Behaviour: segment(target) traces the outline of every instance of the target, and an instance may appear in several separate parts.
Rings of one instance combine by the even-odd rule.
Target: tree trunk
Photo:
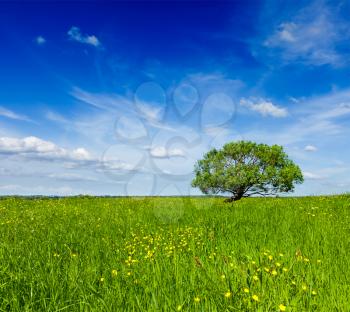
[[[229,198],[226,199],[225,202],[231,202],[239,200],[243,197],[243,193],[238,193],[234,195]]]

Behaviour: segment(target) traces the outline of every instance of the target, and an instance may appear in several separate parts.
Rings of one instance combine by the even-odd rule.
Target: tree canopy
[[[204,155],[203,159],[199,160],[195,166],[195,177],[192,182],[192,187],[198,187],[204,194],[211,194],[228,193],[232,195],[230,200],[237,200],[254,195],[274,195],[280,192],[290,192],[294,190],[295,183],[303,183],[303,176],[300,168],[289,159],[282,146],[274,145],[259,144],[249,141],[239,141],[225,144],[221,150],[213,149]]]

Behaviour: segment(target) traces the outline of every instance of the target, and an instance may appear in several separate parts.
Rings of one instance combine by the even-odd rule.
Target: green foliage
[[[262,195],[272,195],[281,192],[289,192],[294,190],[294,183],[303,183],[303,177],[300,168],[291,161],[281,146],[275,145],[271,146],[264,144],[259,144],[248,141],[239,141],[226,144],[221,150],[213,149],[204,155],[203,159],[198,161],[195,167],[195,177],[192,183],[192,187],[199,187],[204,194],[232,193],[235,200],[257,194]]]
[[[350,196],[337,196],[331,197],[288,198],[248,198],[237,202],[233,210],[219,198],[117,198],[16,199],[9,198],[0,201],[0,311],[16,312],[29,311],[111,311],[247,311],[278,311],[281,304],[286,306],[286,312],[299,311],[349,311],[350,286],[347,272],[350,265],[349,247],[350,243]]]

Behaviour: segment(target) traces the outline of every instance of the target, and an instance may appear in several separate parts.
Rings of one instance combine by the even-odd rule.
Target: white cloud
[[[0,116],[2,116],[11,119],[17,120],[30,121],[30,119],[26,116],[18,114],[1,106],[0,107]]]
[[[98,180],[94,178],[73,173],[52,173],[48,175],[48,177],[56,180],[69,181],[74,181],[72,182],[81,181],[89,181],[93,182]]]
[[[297,15],[293,16],[290,20],[280,23],[277,28],[264,42],[264,46],[269,48],[271,52],[281,53],[282,58],[286,61],[298,61],[313,65],[321,65],[328,64],[336,66],[342,65],[346,60],[342,54],[337,52],[337,45],[348,38],[350,30],[350,25],[345,21],[336,15],[336,9],[327,7],[321,2],[316,2],[299,11]]]
[[[71,40],[79,42],[85,44],[91,45],[95,47],[97,47],[101,46],[101,44],[98,38],[94,35],[87,35],[82,34],[79,28],[74,26],[73,25],[69,31],[68,30],[68,35]]]
[[[180,157],[185,157],[185,152],[182,150],[178,148],[170,149],[168,149],[162,146],[155,146],[157,147],[153,147],[150,151],[151,156],[157,158],[161,158]]]
[[[317,174],[315,174],[311,172],[304,171],[303,174],[304,178],[310,180],[320,180],[325,178]]]
[[[46,43],[46,39],[42,36],[38,36],[35,38],[35,42],[38,44],[36,45],[42,45]]]
[[[312,145],[308,145],[306,146],[305,146],[304,150],[310,152],[314,152],[318,150],[317,147],[316,147]]]
[[[32,136],[31,137],[19,138],[4,137],[0,137],[0,154],[26,156],[24,157],[54,160],[81,161],[88,161],[93,159],[88,152],[83,148],[79,148],[72,150],[68,150],[60,147],[49,141],[46,141],[36,137]]]
[[[240,105],[246,107],[251,110],[259,113],[263,116],[271,116],[279,118],[281,117],[285,117],[289,114],[288,113],[287,109],[275,105],[271,102],[260,98],[256,99],[252,98],[250,99],[246,99],[242,98],[240,101]]]
[[[74,190],[69,186],[49,187],[40,185],[34,186],[24,186],[16,184],[9,184],[7,185],[0,185],[0,193],[4,192],[8,195],[15,195],[19,194],[24,195],[42,195],[44,194],[50,196],[50,195],[57,196],[64,196],[78,194],[80,193]]]

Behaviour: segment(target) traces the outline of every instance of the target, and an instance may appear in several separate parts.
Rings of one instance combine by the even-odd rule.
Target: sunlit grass
[[[0,200],[0,311],[282,311],[349,311],[350,287],[348,277],[350,241],[350,196],[330,197],[263,199],[248,199],[230,204],[223,203],[222,199],[204,198],[155,198],[135,199],[129,198],[113,199],[89,198],[44,199],[30,200],[12,198]]]

